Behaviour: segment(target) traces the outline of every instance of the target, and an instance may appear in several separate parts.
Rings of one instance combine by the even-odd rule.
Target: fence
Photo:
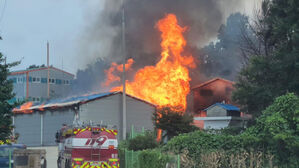
[[[2,148],[4,147],[0,148],[0,156],[1,160],[5,163],[1,163],[1,165],[4,164],[6,164],[4,165],[9,167],[7,168],[12,168],[12,159],[13,151],[12,153],[13,149],[11,148]]]
[[[155,163],[153,158],[149,157],[143,153],[145,151],[136,151],[122,150],[124,151],[120,151],[123,159],[121,159],[120,163],[120,167],[123,168],[180,168],[180,159],[179,155],[168,155],[161,153],[158,154],[161,155],[157,157],[161,158],[162,156],[165,158],[167,158],[167,160],[165,160],[161,159],[160,163]]]
[[[120,168],[180,168],[180,157],[179,155],[175,155],[165,154],[157,150],[140,151],[136,151],[124,149],[120,150],[119,149],[120,163]],[[145,131],[144,128],[139,132],[135,130],[133,125],[132,124],[130,135],[129,133],[128,139],[132,139],[140,135],[145,135]]]

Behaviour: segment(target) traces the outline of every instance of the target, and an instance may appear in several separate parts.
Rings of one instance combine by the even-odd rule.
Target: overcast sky
[[[37,65],[46,64],[46,44],[48,39],[50,45],[50,64],[75,74],[78,68],[83,68],[82,64],[76,62],[76,52],[78,47],[77,42],[85,29],[89,25],[90,17],[94,17],[93,14],[98,14],[103,7],[104,0],[0,0],[0,35],[4,38],[0,42],[0,51],[6,56],[8,62],[20,60],[23,62],[12,70],[24,69],[30,65],[35,64]],[[248,0],[246,7],[239,10],[242,12],[250,13],[257,0]]]

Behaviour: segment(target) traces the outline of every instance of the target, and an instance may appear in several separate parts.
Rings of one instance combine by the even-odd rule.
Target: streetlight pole
[[[123,61],[122,59],[123,65],[122,82],[123,86],[122,103],[122,113],[123,120],[122,124],[123,129],[122,133],[123,139],[124,141],[126,138],[127,123],[126,104],[126,76],[125,71],[126,55],[125,38],[125,5],[124,0],[122,0],[122,53]]]

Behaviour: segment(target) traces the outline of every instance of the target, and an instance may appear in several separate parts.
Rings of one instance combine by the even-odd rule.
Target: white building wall
[[[101,123],[107,125],[116,125],[118,129],[119,127],[120,129],[121,123],[120,117],[121,113],[120,99],[119,95],[111,95],[113,96],[109,96],[83,104],[79,107],[79,117],[82,122],[87,122],[92,121],[97,123]]]
[[[116,125],[118,130],[121,131],[122,125],[122,97],[121,93],[115,95],[109,96],[92,101],[81,105],[79,112],[80,120],[84,122],[88,122],[91,120],[98,123],[102,123],[108,125]],[[131,131],[132,124],[134,126],[135,130],[139,131],[143,128],[146,130],[153,130],[153,123],[151,118],[153,113],[155,110],[155,106],[151,105],[140,100],[135,99],[128,96],[127,97],[127,134]],[[120,138],[122,134],[118,134]]]

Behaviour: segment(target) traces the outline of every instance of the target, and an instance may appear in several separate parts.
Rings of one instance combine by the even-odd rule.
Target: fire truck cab
[[[117,151],[118,142],[116,137],[117,133],[117,129],[111,129],[100,125],[90,124],[86,125],[82,124],[78,125],[74,125],[70,126],[64,125],[61,130],[56,133],[56,141],[58,144],[58,153],[57,168],[86,168],[90,167],[95,168],[119,168],[118,149]]]

